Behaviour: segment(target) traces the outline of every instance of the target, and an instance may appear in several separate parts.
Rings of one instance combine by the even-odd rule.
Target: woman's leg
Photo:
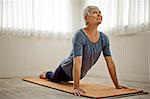
[[[61,66],[59,66],[54,73],[50,71],[46,73],[46,78],[53,82],[54,82],[58,83],[62,81],[65,82],[72,81],[72,80],[65,72]]]

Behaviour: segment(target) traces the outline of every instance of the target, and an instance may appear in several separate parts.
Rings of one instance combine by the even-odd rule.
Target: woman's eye
[[[100,14],[101,14],[100,10],[99,13]]]
[[[93,12],[93,14],[97,13],[98,12]]]

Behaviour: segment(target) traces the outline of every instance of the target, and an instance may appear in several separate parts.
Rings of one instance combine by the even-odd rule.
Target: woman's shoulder
[[[101,32],[99,32],[102,38],[107,39],[108,39],[108,37],[105,33],[100,31]]]
[[[78,30],[74,33],[73,38],[77,38],[75,37],[79,38],[83,38],[84,34],[83,35],[83,31],[84,30],[80,29]]]
[[[82,29],[78,29],[74,34],[75,35],[83,35],[83,30]]]
[[[103,32],[99,31],[99,33],[103,36],[107,37],[107,35]]]
[[[85,40],[83,39],[85,39],[82,29],[80,29],[76,31],[73,35],[73,36],[72,40],[75,41],[80,42],[84,42]]]

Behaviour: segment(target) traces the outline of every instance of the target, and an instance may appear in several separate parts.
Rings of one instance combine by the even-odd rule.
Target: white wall
[[[65,57],[70,54],[71,46],[71,40],[55,39],[42,39],[30,38],[4,37],[0,37],[0,78],[13,77],[34,76],[38,76],[42,71],[47,70],[54,70],[59,64],[61,60]],[[150,79],[150,73],[149,75],[150,70],[149,65],[150,67],[150,62],[147,60],[150,60],[150,45],[149,43],[150,33],[143,33],[141,34],[129,36],[116,36],[118,37],[113,36],[109,37],[111,44],[111,46],[113,58],[115,62],[119,79],[135,80],[136,81],[148,82],[148,76]],[[101,76],[109,78],[109,77],[106,64],[103,57],[100,57],[99,61],[96,64],[90,71],[88,75],[100,77]]]
[[[50,39],[43,39],[25,38],[1,38],[0,36],[0,69],[1,67],[0,72],[1,73],[0,77],[12,77],[31,76],[36,76],[43,71],[46,70],[52,69],[52,70],[56,68],[59,63],[64,57],[64,56],[69,54],[71,44],[67,40],[57,39],[58,40]]]

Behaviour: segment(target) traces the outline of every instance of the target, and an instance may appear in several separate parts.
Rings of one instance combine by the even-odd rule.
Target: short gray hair
[[[93,11],[98,10],[100,9],[96,6],[88,6],[84,9],[83,16],[84,18],[92,13]]]
[[[98,10],[100,9],[96,6],[88,6],[84,9],[83,14],[83,15],[86,25],[88,24],[88,23],[85,19],[86,16],[90,15],[93,11]]]

